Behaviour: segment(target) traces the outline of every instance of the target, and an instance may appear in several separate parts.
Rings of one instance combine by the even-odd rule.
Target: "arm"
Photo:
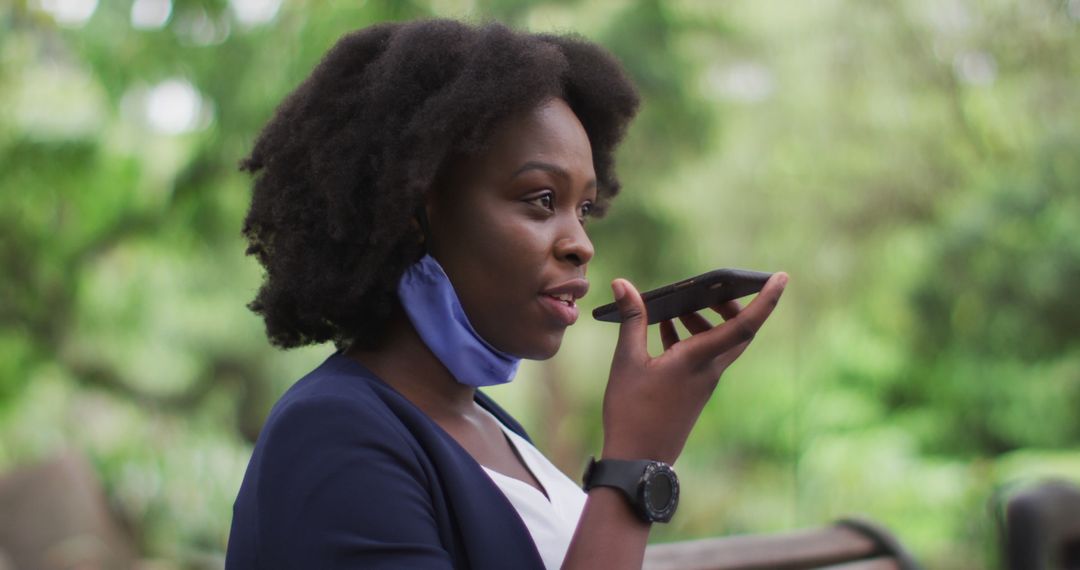
[[[449,553],[442,547],[424,476],[404,437],[391,429],[383,419],[359,403],[339,398],[324,397],[291,403],[270,426],[263,452],[258,500],[260,534],[260,563],[271,567],[292,568],[451,568]]]
[[[693,336],[680,341],[671,320],[659,324],[664,353],[654,358],[647,351],[647,328],[644,303],[635,288],[626,280],[616,280],[612,287],[623,319],[603,404],[604,444],[601,457],[613,459],[651,459],[673,464],[679,455],[691,430],[725,370],[741,355],[777,304],[787,281],[787,275],[779,272],[769,280],[759,295],[743,310],[735,300],[714,308],[726,321],[715,328],[703,317],[695,313],[679,318]],[[641,568],[650,527],[637,517],[615,489],[600,487],[591,490],[562,568]]]

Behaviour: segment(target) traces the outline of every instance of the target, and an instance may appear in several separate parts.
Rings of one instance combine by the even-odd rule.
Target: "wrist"
[[[679,485],[678,478],[671,466],[661,461],[642,459],[627,460],[605,458],[600,460],[590,459],[583,476],[584,490],[589,492],[598,487],[605,487],[620,493],[627,507],[645,523],[670,521],[677,507],[679,499]]]
[[[602,448],[600,455],[596,458],[599,460],[611,459],[616,460],[641,460],[660,461],[670,465],[674,463],[676,457],[669,457],[669,454],[661,453],[655,450],[646,449],[642,446],[638,445],[630,445],[622,446],[615,444],[605,444]]]
[[[589,501],[611,513],[617,513],[616,517],[620,522],[628,527],[650,529],[652,524],[643,520],[635,509],[628,502],[620,490],[609,487],[596,486],[586,491]]]

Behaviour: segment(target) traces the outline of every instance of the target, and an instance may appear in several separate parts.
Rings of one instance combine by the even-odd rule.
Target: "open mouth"
[[[563,303],[567,306],[571,307],[575,306],[574,296],[570,294],[562,294],[560,295],[546,295],[549,297]]]
[[[576,322],[580,314],[579,308],[576,304],[576,300],[582,298],[588,291],[588,281],[579,277],[570,279],[541,291],[540,297],[543,305],[554,320],[562,326],[570,326]]]

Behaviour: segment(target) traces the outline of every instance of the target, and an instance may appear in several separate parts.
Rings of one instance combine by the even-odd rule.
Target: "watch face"
[[[665,464],[658,462],[654,462],[647,467],[643,477],[641,489],[641,504],[648,519],[655,522],[669,522],[678,506],[679,488],[678,480],[673,470]]]
[[[669,476],[665,473],[658,473],[647,483],[648,487],[646,494],[649,508],[654,511],[661,511],[665,509],[671,501],[672,495],[672,482]]]

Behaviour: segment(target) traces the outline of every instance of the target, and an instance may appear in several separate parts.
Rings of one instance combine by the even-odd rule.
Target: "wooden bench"
[[[816,569],[843,570],[918,570],[919,566],[890,533],[877,524],[861,519],[846,519],[828,527],[767,534],[743,535],[664,544],[651,545],[647,548],[643,568],[651,570],[791,570]]]

